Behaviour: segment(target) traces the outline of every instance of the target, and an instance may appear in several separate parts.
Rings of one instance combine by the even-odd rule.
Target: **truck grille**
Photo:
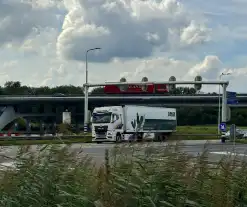
[[[107,132],[108,128],[108,126],[95,126],[95,133],[100,134],[105,134]]]
[[[106,139],[107,132],[108,128],[108,126],[95,126],[95,129],[96,139]]]

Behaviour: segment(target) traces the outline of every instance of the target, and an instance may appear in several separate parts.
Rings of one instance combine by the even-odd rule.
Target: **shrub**
[[[106,151],[104,165],[95,165],[90,158],[81,152],[75,152],[68,146],[45,146],[39,149],[37,153],[32,153],[28,147],[20,148],[15,160],[16,164],[16,168],[12,168],[1,172],[0,185],[0,206],[22,207],[27,206],[46,207],[79,207],[84,206],[91,207],[123,207],[178,206],[197,207],[195,206],[230,207],[244,206],[247,202],[246,198],[247,194],[247,166],[244,160],[240,162],[236,157],[226,157],[216,164],[209,163],[207,158],[208,156],[206,151],[200,156],[194,157],[182,152],[179,145],[157,148],[149,147],[143,148],[142,145],[132,144],[134,145],[123,145],[115,147],[112,151]]]
[[[63,123],[61,124],[60,124],[57,126],[58,130],[57,129],[58,133],[62,133],[64,135],[69,135],[73,134],[72,129],[71,131],[71,126],[68,124]]]

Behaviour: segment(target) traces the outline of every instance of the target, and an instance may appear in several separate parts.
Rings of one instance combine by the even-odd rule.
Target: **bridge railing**
[[[97,93],[99,94],[95,93],[97,94],[89,94],[89,97],[105,96],[110,97],[119,96],[123,97],[134,96],[170,96],[184,96],[182,97],[191,96],[197,96],[206,97],[210,96],[215,97],[219,97],[219,95],[217,94],[135,94],[137,93],[129,94],[108,94],[102,93],[104,94]],[[5,98],[10,97],[10,98],[21,97],[33,97],[37,98],[42,97],[49,97],[54,98],[54,97],[58,98],[69,97],[84,97],[84,95],[80,94],[74,94],[72,95],[59,96],[45,95],[0,95],[0,100],[1,98]],[[247,94],[238,94],[237,97],[247,97]],[[221,94],[220,96],[222,96]]]

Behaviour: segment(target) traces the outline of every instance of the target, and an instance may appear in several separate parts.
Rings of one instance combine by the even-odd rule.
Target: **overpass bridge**
[[[66,110],[70,111],[72,115],[72,120],[76,123],[83,123],[84,119],[84,96],[60,96],[58,97],[54,96],[0,96],[0,131],[9,123],[19,117],[27,118],[28,120],[37,119],[43,122],[51,122],[62,123],[62,112]],[[185,95],[168,96],[152,95],[110,95],[112,96],[104,95],[95,95],[93,96],[89,96],[89,107],[91,110],[95,107],[111,105],[136,104],[139,105],[151,105],[169,107],[178,107],[185,106],[198,107],[196,106],[205,107],[214,107],[218,106],[219,95],[195,95],[191,96]],[[239,104],[230,107],[247,107],[247,94],[239,95],[237,97]]]
[[[93,95],[89,96],[89,102],[93,103],[100,101],[104,104],[112,103],[117,100],[124,101],[129,101],[133,104],[137,104],[142,100],[153,102],[163,102],[161,103],[167,102],[176,104],[181,103],[181,104],[186,103],[209,103],[207,104],[217,103],[219,96],[217,95],[201,95],[203,94],[195,95],[104,95]],[[78,103],[84,103],[84,96],[27,96],[12,96],[14,95],[6,96],[0,95],[0,106],[5,105],[16,105],[24,103],[27,104],[47,103],[51,104],[59,102],[62,103],[67,103],[71,102]],[[240,94],[236,97],[242,104],[247,103],[247,94]]]

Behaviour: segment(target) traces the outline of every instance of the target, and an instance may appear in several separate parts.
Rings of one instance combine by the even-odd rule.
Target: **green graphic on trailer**
[[[143,116],[139,116],[139,115],[137,112],[136,119],[134,119],[131,123],[131,124],[133,128],[136,132],[141,130],[143,126],[143,125],[145,122],[145,117]]]
[[[131,123],[132,126],[135,131],[140,131],[142,128],[144,131],[155,130],[176,130],[177,122],[176,120],[156,119],[145,119],[145,116],[139,116],[138,112],[136,118]]]

